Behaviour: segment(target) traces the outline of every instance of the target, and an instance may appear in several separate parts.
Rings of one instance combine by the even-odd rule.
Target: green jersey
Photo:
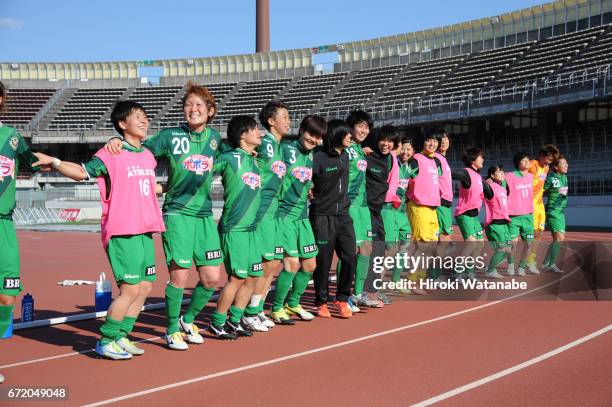
[[[282,159],[280,145],[275,136],[270,133],[266,133],[262,139],[262,143],[257,150],[257,162],[260,169],[262,183],[261,190],[261,203],[257,217],[260,219],[266,217],[275,217],[278,209],[278,203],[280,187],[284,176],[286,172],[286,166]]]
[[[106,182],[107,188],[108,193],[110,193],[110,179],[108,176],[108,171],[105,165],[101,159],[95,156],[94,155],[88,162],[83,164],[83,167],[87,173],[90,178],[104,177]],[[137,152],[143,152],[145,148],[137,148],[124,141],[123,143],[123,147],[126,151]]]
[[[399,210],[404,210],[406,203],[406,195],[410,179],[409,167],[407,163],[399,163],[399,181],[397,190],[396,194],[401,200],[401,205]]]
[[[16,204],[16,180],[19,167],[29,167],[38,160],[32,153],[29,147],[17,130],[9,126],[5,126],[0,123],[0,219],[12,219],[12,214]]]
[[[280,191],[280,197],[278,215],[279,219],[297,220],[306,219],[308,216],[307,206],[308,193],[312,185],[312,181],[313,155],[312,151],[304,149],[298,139],[281,145],[282,156],[287,168],[287,175],[284,177]]]
[[[261,185],[260,172],[255,157],[241,148],[237,148],[220,154],[214,165],[214,172],[221,175],[224,189],[224,206],[219,225],[219,232],[240,231],[255,231],[258,221],[257,215],[261,200]]]
[[[367,164],[366,157],[360,144],[352,143],[346,150],[349,158],[349,175],[348,196],[351,202],[351,205],[363,206],[367,206],[366,183],[366,175]]]
[[[169,163],[168,187],[163,207],[163,214],[178,213],[191,216],[202,217],[212,216],[212,202],[209,195],[212,184],[212,170],[221,142],[221,135],[216,131],[207,127],[202,133],[191,132],[188,127],[176,127],[163,130],[144,142],[144,146],[148,148],[156,158],[167,158]]]
[[[568,192],[568,184],[567,175],[553,172],[550,172],[547,177],[544,186],[544,193],[548,195],[548,199],[546,205],[546,212],[551,212],[562,213],[567,206]]]

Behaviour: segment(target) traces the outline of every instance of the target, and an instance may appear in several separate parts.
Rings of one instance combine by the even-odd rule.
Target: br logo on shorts
[[[286,173],[286,166],[284,162],[279,160],[277,160],[271,164],[271,168],[272,172],[278,176],[280,178],[282,178]]]
[[[308,245],[303,247],[302,251],[306,254],[307,253],[311,253],[317,250],[317,245],[315,244],[311,244],[313,245]]]
[[[367,237],[373,237],[376,235],[371,231],[373,230],[368,230],[367,233]]]
[[[262,271],[263,269],[263,265],[260,261],[260,263],[253,264],[252,270],[253,272]]]
[[[307,167],[299,166],[294,168],[291,172],[292,176],[298,180],[303,183],[307,181],[311,180],[312,176],[312,169],[311,169]]]
[[[275,247],[275,254],[280,255],[280,254],[284,254],[284,250],[282,246],[277,246],[279,247]]]
[[[532,234],[528,234],[524,237],[527,239],[533,239],[534,237],[534,235]]]
[[[151,276],[156,275],[156,266],[147,266],[145,270],[145,275],[147,276]]]
[[[480,236],[479,237],[483,235],[483,231],[481,230],[476,232],[476,236]]]
[[[248,172],[242,175],[242,179],[243,183],[249,187],[254,190],[260,187],[260,176],[252,172]]]
[[[213,166],[213,159],[210,157],[202,155],[191,155],[184,160],[182,164],[185,169],[189,171],[194,172],[199,175],[203,175],[205,172],[209,172]]]
[[[211,260],[220,259],[222,256],[221,250],[212,250],[214,251],[209,251],[205,252],[205,255],[207,260]]]
[[[9,290],[10,289],[19,289],[21,285],[20,284],[20,278],[8,278],[8,277],[4,279],[3,285],[3,289]]]

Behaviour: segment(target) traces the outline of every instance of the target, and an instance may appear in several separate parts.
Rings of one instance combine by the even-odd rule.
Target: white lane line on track
[[[566,274],[557,280],[548,283],[525,292],[516,294],[501,300],[499,300],[438,317],[365,336],[322,347],[317,348],[273,359],[232,369],[222,371],[186,380],[144,390],[109,399],[85,405],[91,407],[105,405],[154,393],[179,387],[220,377],[275,364],[321,352],[334,349],[399,332],[466,314],[523,296],[555,284],[564,279],[569,277],[581,269],[577,267],[571,272]]]
[[[605,334],[612,330],[612,324],[567,344],[541,355],[516,365],[480,379],[456,388],[428,399],[412,405],[412,407],[425,407],[445,400],[478,387],[516,372],[555,356],[561,353],[597,337]]]

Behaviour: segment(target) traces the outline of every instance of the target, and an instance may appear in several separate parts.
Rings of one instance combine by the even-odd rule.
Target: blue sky
[[[253,53],[255,46],[255,0],[204,1],[160,0],[0,0],[0,62],[50,61],[54,62],[132,60],[144,60]],[[276,50],[316,46],[384,36],[430,28],[498,14],[543,3],[542,1],[522,0],[487,1],[467,0],[458,1],[446,0],[417,1],[413,0],[312,0],[305,1],[285,0],[270,0],[271,16],[271,49]]]

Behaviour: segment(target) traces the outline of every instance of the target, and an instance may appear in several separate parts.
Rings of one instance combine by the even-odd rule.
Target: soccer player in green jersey
[[[312,150],[320,144],[327,130],[327,125],[324,119],[318,116],[308,115],[302,120],[299,130],[299,139],[281,145],[282,155],[287,171],[281,186],[278,212],[277,217],[282,224],[282,245],[284,252],[284,269],[277,280],[276,289],[271,312],[271,316],[275,323],[284,324],[294,324],[289,315],[297,315],[303,320],[310,321],[315,317],[300,305],[300,300],[316,267],[316,258],[318,251],[313,231],[308,218],[308,194],[312,184],[313,155]]]
[[[367,161],[361,145],[366,139],[373,128],[373,121],[369,114],[361,110],[352,110],[344,121],[349,125],[351,137],[351,145],[346,149],[349,159],[349,183],[348,196],[351,202],[349,209],[349,215],[353,219],[357,248],[357,266],[354,285],[354,295],[349,300],[349,305],[354,312],[358,312],[358,306],[377,307],[381,306],[379,301],[368,297],[363,288],[370,264],[370,257],[372,250],[372,225],[370,213],[367,202],[366,187],[366,179]],[[337,267],[342,267],[339,263]]]
[[[2,337],[10,325],[14,305],[16,298],[22,290],[20,275],[20,258],[16,234],[12,218],[13,211],[16,205],[16,179],[19,167],[37,170],[31,166],[38,160],[32,153],[25,141],[15,128],[0,123],[0,337]],[[6,93],[4,85],[0,81],[0,111],[4,111],[6,104]],[[4,377],[0,374],[0,383],[4,382]]]
[[[258,130],[256,121],[251,116],[235,116],[230,121],[227,131],[227,138],[233,149],[220,154],[214,166],[214,172],[221,175],[224,189],[224,203],[223,212],[218,226],[225,267],[229,278],[219,297],[216,310],[213,315],[209,328],[211,333],[220,339],[234,339],[239,336],[252,336],[252,331],[242,323],[242,318],[254,288],[256,279],[263,275],[261,248],[256,235],[257,217],[261,201],[261,181],[260,172],[256,159],[256,148],[261,145],[262,136]],[[227,318],[228,308],[230,312],[229,322]]]
[[[261,192],[262,197],[258,215],[257,237],[262,247],[263,267],[264,275],[256,280],[254,292],[246,309],[243,321],[251,329],[264,332],[273,327],[275,323],[263,313],[265,298],[275,274],[280,267],[283,256],[282,239],[283,223],[277,216],[279,193],[287,167],[281,156],[281,140],[288,134],[291,127],[291,123],[287,106],[280,101],[270,101],[262,109],[259,114],[259,119],[266,131],[261,144],[257,149],[257,160],[260,170],[262,182]],[[281,274],[288,272],[282,270]]]
[[[155,184],[153,193],[149,182],[154,179],[155,162],[151,153],[142,148],[142,141],[147,137],[148,121],[144,108],[135,101],[119,101],[114,107],[110,117],[115,128],[125,139],[125,150],[131,153],[127,158],[105,153],[106,158],[96,155],[88,162],[82,165],[60,160],[40,153],[34,153],[40,160],[34,164],[41,165],[43,169],[54,169],[63,175],[78,181],[93,177],[98,178],[105,213],[103,219],[102,235],[106,253],[119,289],[119,294],[110,304],[104,324],[100,328],[101,337],[95,348],[97,355],[116,360],[132,359],[132,355],[141,355],[145,352],[128,339],[143,305],[153,286],[156,277],[154,244],[152,233],[163,231],[163,224],[155,193],[161,193],[161,185]],[[146,215],[147,219],[137,220],[125,229],[116,229],[124,221],[126,210],[133,216],[133,210],[127,202],[136,202],[131,205]],[[134,187],[124,180],[132,178],[140,188],[140,194],[137,186],[134,195],[128,195]],[[136,234],[123,234],[118,231],[132,230],[143,230]],[[122,200],[121,196],[130,196],[129,201]],[[145,163],[151,167],[140,167]]]
[[[548,197],[546,205],[546,221],[551,231],[553,239],[553,243],[549,246],[548,253],[543,264],[544,268],[556,273],[562,273],[562,270],[555,264],[560,252],[562,243],[565,239],[566,222],[565,219],[565,209],[567,205],[568,193],[568,182],[567,178],[568,166],[565,156],[559,155],[557,159],[552,165],[553,172],[548,174],[547,178],[544,185],[544,192]]]
[[[169,171],[165,200],[162,208],[166,230],[162,236],[164,250],[171,279],[165,291],[167,323],[166,341],[170,349],[185,351],[188,347],[180,330],[186,333],[188,342],[198,344],[204,342],[198,328],[193,322],[212,296],[220,275],[220,265],[223,260],[217,229],[212,213],[212,201],[209,195],[212,184],[212,168],[221,148],[221,137],[219,133],[207,126],[216,114],[216,104],[214,96],[205,87],[189,83],[182,101],[185,125],[164,129],[144,142],[144,146],[152,152],[154,157],[168,159]],[[194,288],[189,307],[184,315],[180,315],[183,296],[189,272],[194,262],[200,279]],[[120,140],[112,140],[106,145],[111,152],[121,149]]]

